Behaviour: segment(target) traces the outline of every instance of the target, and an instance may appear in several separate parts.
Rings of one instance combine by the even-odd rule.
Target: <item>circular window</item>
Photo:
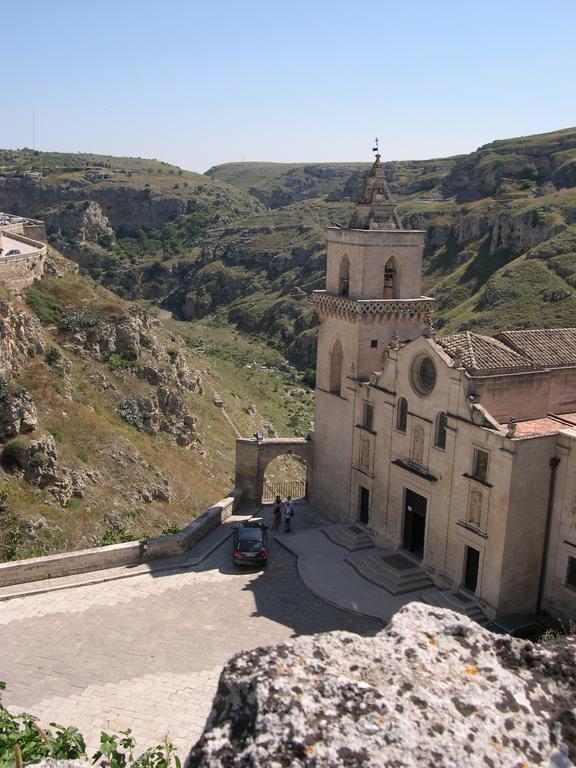
[[[412,363],[410,373],[411,384],[416,392],[421,395],[427,395],[431,393],[436,383],[437,374],[435,366],[431,358],[424,354],[416,357]]]

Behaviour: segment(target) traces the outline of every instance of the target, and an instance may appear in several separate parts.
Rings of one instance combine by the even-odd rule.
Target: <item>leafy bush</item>
[[[139,430],[142,430],[150,420],[150,415],[145,409],[141,402],[137,400],[127,399],[120,402],[116,409],[119,416],[127,423]]]
[[[29,403],[32,402],[32,398],[26,387],[22,386],[17,386],[13,391],[13,396],[23,402]]]
[[[7,509],[8,493],[6,489],[4,488],[0,488],[0,513],[4,513]]]
[[[55,365],[60,361],[61,357],[61,353],[56,347],[51,347],[46,350],[45,355],[45,360],[47,364],[51,365]]]
[[[6,401],[8,394],[8,385],[7,381],[3,378],[0,378],[0,404],[4,403]]]
[[[174,535],[180,533],[182,527],[178,523],[172,522],[165,528],[161,531],[161,535]]]
[[[98,542],[97,546],[105,546],[128,542],[136,540],[137,537],[125,531],[124,527],[110,526],[103,533]]]
[[[25,441],[20,438],[14,438],[6,443],[2,451],[0,462],[5,469],[11,470],[15,468],[23,467],[27,458],[27,445]]]
[[[58,327],[59,332],[64,333],[75,333],[79,331],[94,328],[99,324],[99,318],[95,315],[86,310],[77,310],[63,316],[60,320]]]
[[[45,453],[42,451],[36,451],[30,458],[28,463],[30,467],[37,469],[41,469],[46,465],[47,459]]]
[[[65,726],[51,721],[49,730],[40,726],[36,717],[26,713],[15,715],[3,707],[0,696],[0,768],[11,768],[16,764],[32,764],[48,757],[58,760],[70,760],[86,758],[86,746],[84,738],[80,731],[74,726]],[[99,749],[92,757],[92,763],[100,762],[112,768],[181,768],[181,764],[173,745],[166,737],[164,743],[147,749],[136,759],[134,755],[136,744],[130,728],[115,735],[101,732]],[[0,681],[0,694],[6,687],[5,683]]]

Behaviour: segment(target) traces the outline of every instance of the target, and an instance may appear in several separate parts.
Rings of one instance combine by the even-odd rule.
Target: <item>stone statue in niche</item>
[[[478,528],[481,528],[483,494],[479,491],[472,491],[470,495],[468,520],[470,524]]]
[[[370,465],[370,442],[368,438],[362,437],[360,443],[360,466],[368,469]]]
[[[416,425],[413,429],[412,434],[412,450],[411,459],[415,462],[422,465],[424,462],[424,430],[420,425]]]

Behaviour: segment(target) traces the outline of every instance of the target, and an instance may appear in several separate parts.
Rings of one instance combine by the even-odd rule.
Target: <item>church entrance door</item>
[[[427,502],[426,498],[406,488],[405,493],[404,534],[404,548],[413,554],[419,559],[423,559],[424,553]]]
[[[479,561],[480,553],[474,548],[466,545],[466,557],[464,579],[464,587],[471,592],[475,593],[477,585],[479,566]]]
[[[370,494],[369,490],[359,485],[359,519],[361,524],[365,525],[369,525],[369,518]]]

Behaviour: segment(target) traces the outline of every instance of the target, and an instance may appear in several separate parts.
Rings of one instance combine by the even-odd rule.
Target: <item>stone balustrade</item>
[[[415,299],[354,299],[339,295],[330,294],[322,290],[312,291],[311,302],[320,314],[325,314],[352,319],[381,315],[424,315],[433,313],[434,299],[427,297],[423,297]]]

